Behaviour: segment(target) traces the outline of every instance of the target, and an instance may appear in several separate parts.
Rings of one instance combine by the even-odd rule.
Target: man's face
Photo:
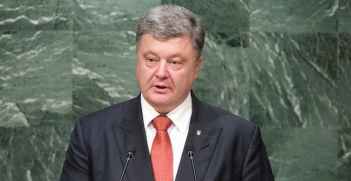
[[[202,56],[197,60],[196,52],[192,47],[189,36],[184,36],[162,40],[155,40],[151,34],[145,34],[143,36],[137,52],[137,61],[136,76],[139,87],[146,101],[160,113],[165,114],[169,112],[181,104],[187,97],[191,89],[202,61]]]

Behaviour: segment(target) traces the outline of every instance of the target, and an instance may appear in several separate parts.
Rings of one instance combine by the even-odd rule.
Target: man
[[[251,181],[257,180],[270,181],[274,179],[258,127],[247,121],[226,111],[211,106],[198,100],[191,90],[202,62],[201,52],[203,48],[205,33],[201,25],[200,18],[185,8],[172,5],[164,5],[152,9],[142,18],[138,27],[136,39],[137,60],[136,77],[141,93],[138,97],[112,106],[83,117],[78,120],[72,133],[71,141],[66,153],[66,159],[62,171],[61,180],[67,181],[92,180],[120,180],[127,158],[127,152],[133,152],[134,156],[130,158],[124,180],[135,181],[175,181],[190,181],[194,179],[208,181],[236,180]],[[188,155],[189,151],[193,153],[193,165]]]

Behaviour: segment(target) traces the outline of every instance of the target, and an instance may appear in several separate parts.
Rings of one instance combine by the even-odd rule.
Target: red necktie
[[[172,181],[173,179],[173,154],[171,142],[170,138],[167,131],[170,126],[173,122],[167,117],[157,116],[152,122],[157,131],[152,145],[151,154],[151,158],[153,169],[155,181]]]

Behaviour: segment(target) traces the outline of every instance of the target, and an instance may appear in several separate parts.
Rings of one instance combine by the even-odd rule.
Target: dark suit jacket
[[[83,117],[77,121],[71,136],[71,140],[66,153],[66,157],[61,176],[61,181],[86,181],[90,180],[101,181],[106,181],[119,180],[126,162],[126,155],[128,147],[133,145],[137,148],[135,154],[131,159],[124,178],[125,181],[153,181],[153,171],[144,128],[139,94],[138,97],[122,103],[117,104]],[[259,127],[231,113],[209,105],[200,101],[192,94],[193,111],[186,143],[192,143],[194,146],[194,163],[198,181],[242,181],[274,181],[272,172],[261,136]],[[183,152],[176,178],[176,181],[190,181],[194,180],[192,170],[191,162],[187,154],[184,150]],[[197,130],[201,130],[201,134],[197,136]]]

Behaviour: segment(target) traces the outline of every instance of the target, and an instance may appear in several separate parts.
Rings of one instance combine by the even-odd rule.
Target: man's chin
[[[150,105],[154,105],[160,107],[158,106],[163,106],[168,105],[171,101],[171,97],[173,97],[169,94],[159,94],[155,93],[153,94],[148,96],[148,98],[147,98]]]
[[[170,101],[169,100],[167,97],[163,97],[160,96],[156,97],[150,98],[150,103],[151,101],[152,105],[163,106],[168,105]]]

